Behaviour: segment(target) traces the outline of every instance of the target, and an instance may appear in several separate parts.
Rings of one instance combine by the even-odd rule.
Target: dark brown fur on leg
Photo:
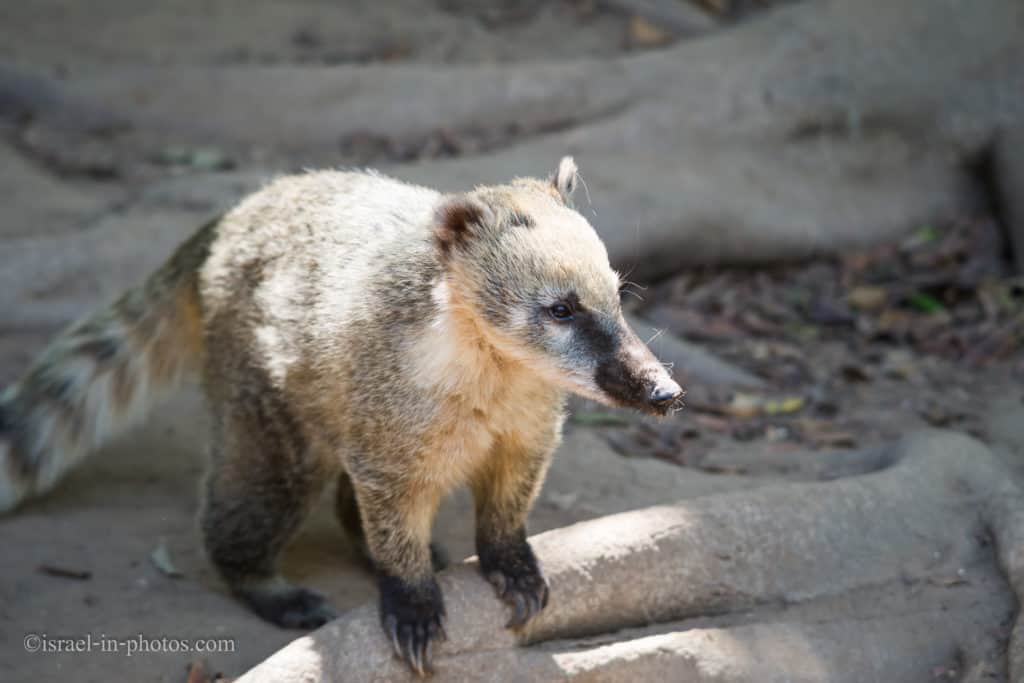
[[[235,405],[218,411],[213,446],[213,469],[207,483],[207,497],[202,516],[202,528],[209,557],[233,592],[263,618],[285,628],[315,628],[335,617],[336,613],[321,595],[289,583],[278,574],[277,561],[282,550],[298,529],[318,496],[325,476],[311,459],[301,434],[285,410],[265,392],[250,405]]]
[[[494,587],[498,596],[514,610],[506,627],[519,629],[546,607],[549,597],[549,586],[536,557],[526,538],[526,518],[538,491],[549,461],[548,454],[528,455],[513,447],[497,448],[491,466],[473,481],[477,520],[476,543],[481,572]]]
[[[338,479],[335,506],[336,515],[347,537],[355,547],[362,558],[372,565],[356,497],[352,484],[351,479],[347,473],[342,473]]]

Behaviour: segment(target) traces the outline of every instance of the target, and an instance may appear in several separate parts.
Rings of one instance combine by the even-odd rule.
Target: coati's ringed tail
[[[111,305],[73,324],[46,347],[25,374],[0,394],[0,512],[8,511],[30,496],[49,490],[70,468],[142,416],[158,397],[179,385],[182,379],[197,368],[201,349],[201,320],[196,271],[205,259],[217,221],[204,227],[138,288],[128,291]]]

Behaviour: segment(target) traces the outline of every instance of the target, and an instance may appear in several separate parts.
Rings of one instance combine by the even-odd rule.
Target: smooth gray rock
[[[504,609],[472,565],[457,567],[441,576],[448,607],[450,640],[435,653],[439,680],[653,680],[671,670],[692,681],[928,680],[943,665],[1020,680],[1024,637],[1018,624],[1010,637],[1008,658],[988,634],[1014,616],[1014,601],[1024,587],[1024,500],[1000,461],[978,442],[957,433],[932,431],[911,436],[893,446],[896,465],[877,473],[825,483],[776,485],[618,514],[539,534],[532,540],[552,583],[552,605],[524,632],[517,635],[503,629]],[[239,683],[404,680],[411,676],[393,655],[380,629],[375,605],[368,604],[284,648],[240,678]]]

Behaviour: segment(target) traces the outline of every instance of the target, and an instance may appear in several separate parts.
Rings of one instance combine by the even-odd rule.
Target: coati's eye
[[[558,321],[570,321],[573,317],[573,311],[569,306],[563,303],[557,303],[548,308],[548,310],[551,317]]]

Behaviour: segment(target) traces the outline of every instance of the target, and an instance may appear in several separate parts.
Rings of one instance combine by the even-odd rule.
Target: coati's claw
[[[401,646],[399,642],[397,630],[398,626],[397,617],[390,614],[382,617],[382,627],[389,639],[392,645],[394,653],[398,657],[402,656]]]
[[[409,665],[421,678],[433,673],[431,662],[431,644],[435,641],[439,642],[447,639],[439,617],[432,618],[428,621],[421,621],[414,623],[401,623],[391,615],[386,628],[389,632],[393,648],[398,657],[405,660]]]
[[[549,585],[539,570],[537,574],[525,576],[504,578],[505,589],[497,595],[513,608],[513,613],[506,624],[506,628],[516,629],[523,626],[541,612],[548,603]]]
[[[506,628],[517,628],[526,622],[527,616],[531,610],[527,597],[522,593],[517,592],[511,595],[511,602],[514,606],[514,611],[513,615],[506,624]]]
[[[424,667],[424,659],[428,659],[426,651],[429,641],[422,634],[423,628],[422,624],[415,625],[407,624],[402,627],[402,638],[405,647],[404,656],[406,660],[417,674],[422,677],[426,675]]]
[[[494,586],[497,596],[512,608],[513,612],[505,628],[520,628],[536,616],[547,606],[550,592],[548,583],[529,545],[524,541],[521,546],[510,548],[491,548],[480,553],[480,561],[485,570],[485,577]]]
[[[432,578],[427,586],[414,586],[394,577],[381,575],[379,579],[381,595],[381,615],[382,625],[397,657],[405,660],[414,672],[423,677],[431,674],[431,643],[445,641],[447,637],[443,624],[445,612],[439,586]]]

